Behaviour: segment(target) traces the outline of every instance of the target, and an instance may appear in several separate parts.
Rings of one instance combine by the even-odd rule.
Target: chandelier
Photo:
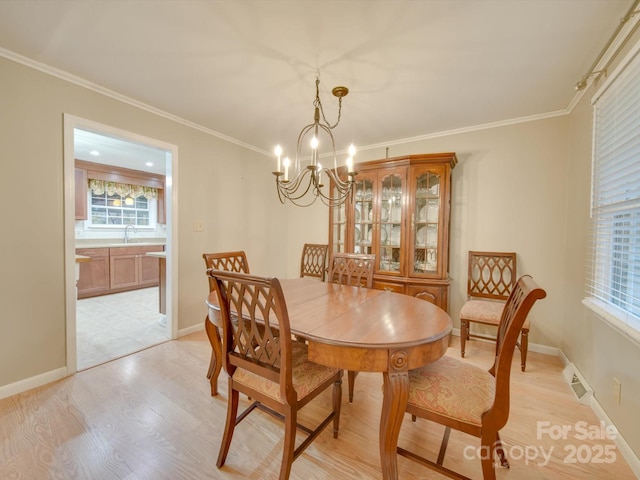
[[[332,131],[339,123],[341,114],[342,98],[348,94],[348,88],[341,86],[335,87],[331,93],[338,98],[339,109],[336,123],[332,125],[327,122],[319,96],[319,75],[316,79],[316,94],[314,104],[314,122],[304,127],[298,137],[295,161],[293,165],[288,157],[282,158],[282,150],[280,145],[276,145],[277,168],[274,173],[279,201],[284,204],[288,200],[295,205],[305,207],[312,205],[319,198],[326,205],[331,207],[343,204],[353,191],[355,171],[353,165],[353,157],[355,153],[355,148],[352,143],[348,150],[349,155],[346,159],[346,180],[341,179],[338,173],[338,164]],[[323,133],[329,138],[333,159],[333,165],[330,169],[320,164],[318,152],[320,144],[319,133]],[[310,154],[303,160],[303,150],[306,136],[309,142]],[[329,187],[324,190],[323,178],[329,179]]]

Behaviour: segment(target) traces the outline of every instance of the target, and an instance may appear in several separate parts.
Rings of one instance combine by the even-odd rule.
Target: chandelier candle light
[[[316,95],[314,103],[314,122],[304,127],[298,136],[296,156],[291,179],[289,177],[289,170],[291,163],[288,157],[282,158],[283,151],[279,144],[275,147],[275,153],[277,160],[277,169],[273,174],[276,178],[276,185],[279,199],[282,204],[287,200],[295,205],[303,207],[311,206],[319,197],[324,204],[331,206],[336,206],[345,202],[353,192],[354,176],[358,173],[354,171],[353,157],[356,151],[353,144],[349,147],[346,162],[346,180],[342,180],[338,173],[338,166],[334,139],[331,130],[337,126],[340,121],[342,98],[348,94],[348,88],[341,86],[335,87],[331,93],[338,98],[339,107],[337,122],[331,126],[326,120],[319,96],[319,77],[316,77]],[[333,168],[329,169],[322,166],[318,160],[319,132],[324,132],[330,140],[333,159]],[[310,141],[311,154],[303,163],[302,156],[302,150],[305,138],[309,132],[313,132]],[[326,194],[323,190],[322,175],[324,171],[334,189]],[[311,193],[311,197],[306,197],[307,193]],[[322,123],[320,120],[322,114]]]

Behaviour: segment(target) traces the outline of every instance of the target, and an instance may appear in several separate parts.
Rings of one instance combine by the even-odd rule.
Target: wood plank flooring
[[[0,401],[0,479],[96,479],[101,480],[176,479],[272,479],[278,476],[282,446],[282,424],[258,410],[237,427],[226,465],[220,470],[215,465],[225,419],[227,390],[224,371],[220,378],[219,395],[211,398],[206,373],[211,349],[204,333],[196,333],[78,373],[71,377]],[[573,430],[565,439],[554,440],[538,433],[537,422],[549,422],[550,426],[574,426],[582,420],[588,426],[599,426],[599,421],[589,407],[577,403],[561,376],[562,365],[558,358],[530,352],[526,373],[521,373],[516,361],[512,374],[512,405],[510,421],[501,433],[512,468],[496,470],[498,480],[635,479],[634,475],[618,451],[611,440],[576,440]],[[348,404],[345,381],[339,438],[334,440],[329,428],[293,463],[291,479],[380,479],[378,447],[378,427],[381,402],[381,374],[360,373],[357,378],[354,404]],[[478,439],[453,431],[444,464],[474,479],[481,479],[480,462],[475,456]],[[413,424],[407,415],[401,431],[400,445],[436,457],[443,428],[423,420]],[[398,457],[400,479],[441,479],[446,478],[402,457]],[[490,344],[474,341],[469,344],[467,361],[486,367],[491,363],[493,348]],[[301,422],[311,424],[330,407],[330,391],[302,410]],[[600,450],[612,453],[613,463],[594,463]],[[459,356],[457,336],[447,354]],[[541,449],[550,454],[548,460],[541,458]],[[573,448],[579,456],[570,457]],[[568,463],[574,457],[578,463]]]

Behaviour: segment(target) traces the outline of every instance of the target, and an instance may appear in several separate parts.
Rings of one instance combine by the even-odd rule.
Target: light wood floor
[[[78,373],[72,377],[0,401],[0,479],[132,479],[277,479],[282,445],[282,425],[262,412],[256,411],[237,427],[225,468],[218,470],[215,465],[226,412],[226,377],[220,376],[220,396],[210,398],[207,371],[210,349],[204,333],[196,333]],[[516,480],[605,479],[630,480],[635,478],[619,451],[613,449],[615,463],[585,462],[613,442],[609,440],[576,440],[571,432],[565,440],[552,440],[546,435],[537,435],[537,422],[574,426],[581,420],[590,426],[599,426],[598,420],[589,407],[577,403],[561,377],[562,364],[558,358],[530,353],[527,370],[523,375],[515,364],[512,375],[512,407],[510,421],[501,434],[511,463],[511,469],[498,469],[496,478]],[[379,479],[378,426],[381,401],[381,375],[363,373],[357,377],[354,404],[348,404],[344,387],[339,439],[334,440],[329,427],[294,463],[290,479]],[[400,445],[436,456],[442,428],[422,420],[412,424],[408,416],[401,430]],[[464,458],[479,444],[477,439],[453,431],[445,464],[475,479],[481,478],[478,458]],[[440,479],[445,478],[403,457],[398,457],[400,479]],[[493,351],[491,345],[475,341],[468,348],[468,361],[488,367]],[[330,391],[303,409],[301,420],[311,422],[330,407]],[[582,451],[582,463],[567,463],[572,447]],[[457,336],[447,354],[459,356]],[[539,454],[541,448],[552,453],[547,465]],[[536,459],[522,458],[522,451],[539,452]]]

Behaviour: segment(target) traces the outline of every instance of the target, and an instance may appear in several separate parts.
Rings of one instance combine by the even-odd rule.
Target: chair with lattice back
[[[500,317],[497,334],[494,362],[488,371],[472,364],[447,355],[432,363],[409,372],[409,392],[406,410],[414,420],[421,418],[446,426],[437,460],[433,461],[418,453],[397,446],[397,453],[452,478],[470,480],[465,476],[443,465],[451,428],[479,438],[481,445],[476,452],[481,452],[482,478],[486,480],[495,480],[496,459],[505,469],[509,466],[499,432],[508,422],[510,406],[510,378],[513,354],[521,328],[535,302],[546,297],[546,293],[530,276],[526,275],[519,278],[511,291]],[[457,458],[451,465],[459,465],[461,459]],[[421,444],[414,440],[413,445]]]
[[[292,340],[287,305],[278,278],[263,278],[239,273],[210,270],[209,274],[214,281],[223,324],[223,334],[224,368],[228,375],[228,404],[225,428],[216,464],[220,468],[225,464],[235,428],[251,412],[257,408],[265,411],[283,420],[285,425],[284,444],[279,479],[288,480],[293,462],[329,424],[333,422],[333,437],[338,437],[342,390],[341,385],[342,371],[308,361],[308,347],[305,342]],[[298,423],[298,411],[331,386],[332,390],[331,411],[312,429]],[[239,392],[246,395],[254,401],[238,416]],[[248,451],[245,444],[234,458],[234,462],[245,462],[254,452]],[[308,433],[307,438],[296,447],[296,429]],[[235,322],[234,318],[242,318],[245,322]],[[270,446],[263,453],[270,453]],[[257,455],[260,459],[264,461],[263,455]],[[318,418],[317,409],[313,417]]]
[[[328,282],[354,286],[360,286],[368,288],[373,288],[373,274],[375,263],[375,254],[336,253],[335,253],[331,255],[328,277]]]
[[[219,330],[222,324],[220,319],[209,319],[208,314],[205,318],[205,330],[209,339],[212,349],[212,354],[207,377],[210,381],[211,387],[211,396],[217,395],[217,382],[222,366],[222,350],[220,334]],[[207,274],[209,270],[221,270],[245,273],[249,274],[249,267],[246,255],[244,251],[233,251],[229,252],[207,253],[202,254],[206,266]],[[215,290],[215,284],[213,279],[207,275],[210,293]]]
[[[317,278],[324,282],[327,270],[327,264],[328,244],[304,244],[301,258],[300,269],[300,277],[308,277]]]
[[[491,252],[469,251],[468,260],[467,300],[460,311],[460,324],[461,356],[465,357],[466,341],[473,337],[493,341],[497,338],[484,333],[471,332],[471,324],[474,323],[497,328],[507,299],[516,282],[516,252]],[[525,320],[520,332],[520,341],[516,343],[521,352],[521,369],[525,372],[528,346],[529,321]]]
[[[360,287],[373,288],[373,273],[375,265],[375,254],[335,253],[331,255],[328,277],[328,282]],[[348,371],[349,403],[353,402],[355,383],[356,371]]]

